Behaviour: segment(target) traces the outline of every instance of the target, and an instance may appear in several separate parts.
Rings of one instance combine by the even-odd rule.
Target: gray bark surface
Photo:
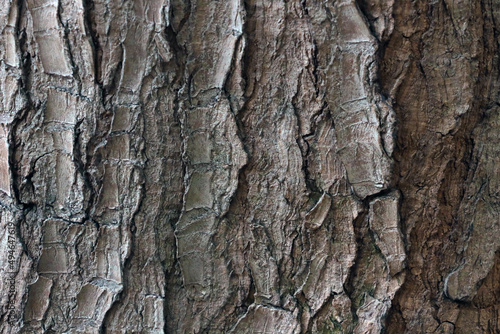
[[[500,2],[487,0],[404,1],[400,0],[275,1],[253,0],[204,1],[200,0],[1,0],[0,9],[0,306],[0,333],[500,333],[500,130],[499,74]]]

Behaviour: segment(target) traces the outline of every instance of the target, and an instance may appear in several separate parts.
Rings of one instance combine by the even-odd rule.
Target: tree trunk
[[[500,1],[307,0],[222,0],[2,0],[0,11],[1,36],[0,193],[1,333],[500,333],[500,105],[499,101]]]

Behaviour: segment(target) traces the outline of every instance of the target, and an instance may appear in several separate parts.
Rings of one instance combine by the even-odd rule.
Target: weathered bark
[[[395,1],[371,0],[306,1],[98,0],[3,0],[0,7],[1,43],[0,87],[2,110],[0,117],[0,249],[1,333],[500,333],[500,226],[499,41],[500,3],[486,0]]]

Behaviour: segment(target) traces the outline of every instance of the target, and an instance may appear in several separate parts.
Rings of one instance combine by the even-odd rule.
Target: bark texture
[[[0,320],[0,333],[496,333],[500,333],[500,43],[500,2],[489,0],[444,0],[422,1],[386,0],[226,0],[0,0],[0,99]]]

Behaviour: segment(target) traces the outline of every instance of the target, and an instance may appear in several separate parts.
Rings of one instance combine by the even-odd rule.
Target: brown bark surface
[[[500,333],[500,85],[500,2],[488,0],[446,0],[424,1],[384,0],[226,0],[0,0],[0,88],[0,333],[496,333]]]

